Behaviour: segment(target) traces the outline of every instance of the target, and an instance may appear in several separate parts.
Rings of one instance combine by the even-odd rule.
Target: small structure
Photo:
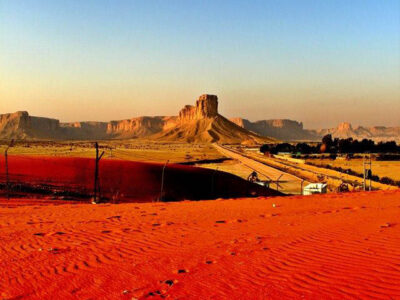
[[[327,184],[325,183],[312,183],[304,187],[303,194],[304,195],[320,194],[324,194],[327,193]]]

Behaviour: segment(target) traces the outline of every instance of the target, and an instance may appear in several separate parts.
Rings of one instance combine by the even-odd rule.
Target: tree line
[[[269,144],[265,144],[260,147],[260,151],[264,153],[268,152],[272,154],[276,154],[280,152],[283,152],[295,154],[316,154],[320,153],[341,154],[366,153],[375,153],[382,154],[387,153],[400,154],[400,145],[397,145],[395,141],[381,142],[376,143],[370,139],[364,139],[360,141],[352,138],[341,139],[337,138],[332,138],[332,134],[327,134],[322,139],[321,143],[314,144],[304,143],[291,144],[289,143]]]

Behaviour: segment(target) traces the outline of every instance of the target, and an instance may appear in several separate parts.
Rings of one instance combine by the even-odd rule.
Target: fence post
[[[99,172],[99,162],[100,160],[104,154],[104,152],[103,151],[99,157],[99,147],[97,141],[95,144],[96,152],[95,167],[94,182],[94,186],[93,203],[96,204],[97,202],[97,191],[99,194],[99,198],[100,196],[100,187],[98,178]]]
[[[6,181],[7,199],[9,202],[10,198],[10,189],[9,176],[8,159],[8,150],[13,146],[14,142],[14,140],[11,140],[11,141],[7,147],[5,151],[5,163]]]
[[[167,160],[164,165],[162,170],[161,185],[161,189],[160,194],[159,201],[162,201],[163,196],[164,180],[165,169],[169,161],[170,160]]]
[[[303,195],[303,189],[304,179],[302,179],[301,182],[301,186],[300,195]]]
[[[277,178],[276,183],[277,191],[279,191],[279,182],[280,178],[284,175],[282,174]]]

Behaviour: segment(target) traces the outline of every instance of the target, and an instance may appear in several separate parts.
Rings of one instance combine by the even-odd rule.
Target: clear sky
[[[331,127],[342,121],[366,125],[400,125],[400,0],[352,0],[338,1],[322,0],[202,1],[146,0],[140,1],[62,0],[0,0],[0,113],[28,110],[30,114],[57,118],[63,121],[120,119],[144,115],[176,115],[183,105],[190,104],[202,93],[218,94],[220,102],[220,112],[227,117],[243,117],[253,120],[279,118],[289,118],[303,121],[307,128]]]

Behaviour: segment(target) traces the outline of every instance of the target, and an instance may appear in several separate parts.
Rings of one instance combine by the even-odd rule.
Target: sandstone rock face
[[[196,106],[186,105],[179,113],[179,118],[182,122],[193,120],[199,120],[207,118],[215,118],[218,114],[218,98],[216,95],[202,94],[196,102]]]
[[[285,141],[320,141],[325,134],[330,134],[335,138],[351,138],[360,140],[365,138],[377,141],[386,141],[391,140],[400,141],[400,127],[386,127],[382,126],[366,127],[358,126],[360,127],[355,128],[348,122],[342,122],[335,128],[311,130],[304,128],[302,123],[296,121],[284,119],[263,120],[261,121],[251,122],[248,120],[240,118],[234,118],[230,120],[239,126],[251,131],[255,132],[262,136],[266,136]]]
[[[327,134],[331,134],[333,138],[340,138],[342,139],[347,138],[351,138],[360,140],[365,139],[371,139],[377,141],[388,141],[392,140],[400,142],[400,127],[391,127],[377,126],[367,127],[359,126],[355,128],[348,122],[342,122],[337,127],[333,128],[317,130],[315,131],[318,136],[321,137]]]
[[[112,121],[108,123],[107,129],[107,133],[111,136],[115,136],[129,138],[133,138],[146,137],[158,132],[163,131],[166,127],[171,126],[171,123],[174,124],[176,123],[175,117],[165,117],[157,116],[155,117],[142,117],[134,118],[126,120],[118,121]]]
[[[0,138],[24,138],[32,136],[36,136],[39,138],[55,138],[59,133],[60,125],[59,121],[55,119],[36,117],[29,116],[28,112],[24,111],[13,113],[0,115]]]
[[[366,138],[382,141],[393,140],[400,141],[400,127],[386,127],[382,126],[354,128],[349,122],[340,123],[336,128],[313,130],[304,129],[302,123],[293,120],[283,119],[263,120],[255,122],[240,118],[228,120],[218,113],[218,96],[205,94],[200,96],[194,105],[187,105],[180,111],[178,116],[167,117],[163,116],[147,117],[139,117],[125,120],[105,122],[86,122],[60,123],[58,120],[31,116],[26,111],[0,115],[0,139],[82,139],[80,140],[139,138],[158,139],[170,141],[203,142],[239,143],[261,143],[274,141],[270,137],[285,141],[319,141],[326,134],[332,134],[332,137],[361,139]]]
[[[199,98],[196,103],[196,107],[197,115],[198,118],[210,118],[214,117],[218,115],[218,97],[215,95],[202,94]]]
[[[348,122],[343,122],[339,124],[337,128],[338,131],[349,131],[353,130],[353,129],[352,125]]]
[[[295,121],[286,119],[280,119],[264,120],[253,122],[251,122],[248,120],[240,118],[235,118],[230,120],[234,122],[234,123],[246,129],[257,133],[262,136],[267,136],[275,138],[281,140],[312,140],[316,138],[313,134],[303,128],[303,123]]]

